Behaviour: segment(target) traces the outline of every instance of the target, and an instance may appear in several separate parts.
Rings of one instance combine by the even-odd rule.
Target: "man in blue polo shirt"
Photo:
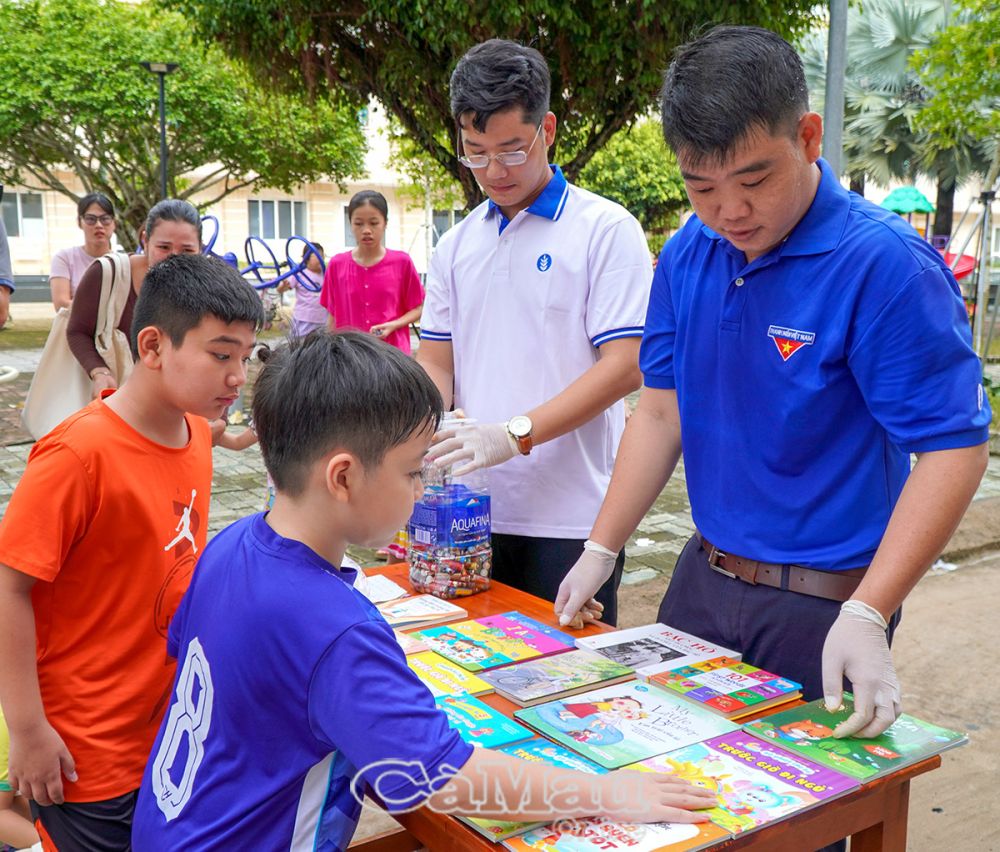
[[[432,377],[444,400],[478,421],[477,426],[443,434],[431,453],[460,472],[487,466],[492,503],[493,577],[552,601],[563,576],[581,553],[609,483],[615,453],[624,425],[623,396],[639,387],[638,353],[652,272],[647,245],[640,224],[620,205],[570,184],[546,156],[556,134],[556,117],[550,110],[550,73],[544,59],[535,49],[495,38],[469,49],[451,77],[451,109],[457,125],[460,161],[471,170],[488,199],[441,239],[429,268],[418,361]],[[613,568],[585,615],[615,623],[615,591],[625,557],[620,552],[609,554]]]
[[[989,412],[958,286],[939,256],[902,219],[844,190],[820,154],[822,118],[809,110],[801,63],[791,46],[770,31],[719,26],[678,51],[665,79],[662,97],[664,134],[678,158],[695,215],[664,248],[655,273],[640,358],[645,388],[625,434],[609,490],[590,538],[608,551],[620,548],[669,478],[683,449],[692,514],[699,532],[681,553],[658,619],[741,651],[749,662],[804,683],[804,696],[838,707],[845,677],[853,686],[857,711],[836,730],[838,735],[876,736],[899,716],[899,688],[888,645],[903,600],[943,548],[975,492],[986,465]],[[562,584],[555,608],[567,619],[574,614],[609,570],[609,560],[589,547]]]

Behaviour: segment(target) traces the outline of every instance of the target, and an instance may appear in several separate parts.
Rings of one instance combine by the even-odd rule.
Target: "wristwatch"
[[[519,452],[523,455],[528,455],[533,447],[532,432],[533,425],[531,419],[525,415],[518,415],[511,418],[506,424],[506,429],[517,445]]]

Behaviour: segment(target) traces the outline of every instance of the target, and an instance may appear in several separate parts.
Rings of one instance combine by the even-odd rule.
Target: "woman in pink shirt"
[[[63,307],[69,307],[83,275],[94,261],[112,250],[111,239],[116,227],[114,206],[104,194],[91,193],[82,197],[78,203],[78,225],[84,234],[84,245],[60,250],[56,252],[52,259],[50,275],[50,286],[53,305],[56,311]]]
[[[382,244],[389,210],[386,200],[380,192],[367,190],[355,194],[348,205],[348,215],[357,246],[353,249],[334,256],[328,264],[319,301],[330,312],[330,327],[338,329],[349,328],[369,332],[410,355],[409,325],[419,319],[422,310],[423,289],[411,258],[405,252],[386,249]]]

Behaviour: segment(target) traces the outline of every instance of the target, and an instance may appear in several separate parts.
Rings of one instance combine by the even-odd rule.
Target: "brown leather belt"
[[[701,545],[708,555],[708,564],[714,571],[753,585],[759,584],[840,602],[849,599],[854,593],[866,571],[866,567],[841,571],[822,571],[801,566],[766,563],[748,559],[721,551],[702,536]]]

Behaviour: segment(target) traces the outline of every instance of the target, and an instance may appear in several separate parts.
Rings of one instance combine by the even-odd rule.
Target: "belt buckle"
[[[737,575],[725,569],[716,561],[720,558],[726,558],[727,554],[723,552],[713,545],[708,555],[708,565],[711,569],[732,579],[738,579]]]

